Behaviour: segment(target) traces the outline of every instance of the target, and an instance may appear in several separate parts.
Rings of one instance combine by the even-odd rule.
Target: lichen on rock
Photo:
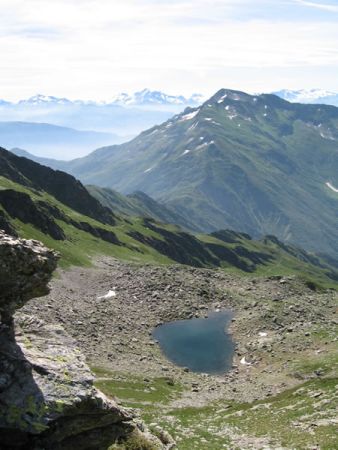
[[[2,323],[10,322],[14,312],[25,304],[30,298],[40,297],[49,293],[48,283],[57,264],[58,255],[54,251],[50,250],[37,241],[20,239],[7,235],[0,229],[0,314]]]
[[[20,450],[105,450],[114,444],[126,443],[131,436],[140,436],[142,442],[146,442],[158,449],[172,448],[151,435],[135,420],[132,412],[121,407],[113,400],[109,399],[94,387],[94,377],[86,364],[85,359],[73,338],[68,335],[60,325],[47,324],[34,316],[16,312],[13,322],[13,313],[31,298],[42,296],[48,293],[48,284],[57,261],[57,255],[37,241],[29,241],[10,237],[0,230],[0,309],[1,313],[0,332],[0,446],[1,450],[15,449]]]

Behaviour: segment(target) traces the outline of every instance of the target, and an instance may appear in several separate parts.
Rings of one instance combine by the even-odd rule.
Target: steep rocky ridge
[[[38,190],[42,190],[48,193],[64,204],[78,212],[93,218],[99,221],[113,225],[115,223],[114,216],[111,210],[102,206],[96,199],[92,197],[80,182],[72,176],[64,172],[58,170],[54,170],[23,157],[19,157],[0,147],[0,174],[13,181]]]
[[[166,448],[158,439],[152,436],[133,420],[133,413],[122,408],[93,387],[94,379],[85,361],[74,340],[58,324],[46,323],[35,315],[17,314],[13,324],[13,313],[31,298],[43,296],[48,293],[48,282],[56,266],[57,255],[36,241],[30,241],[9,237],[0,230],[0,407],[0,447],[4,450],[35,450],[39,449],[62,450],[85,449],[104,450],[114,443],[122,443],[131,440],[141,439],[154,449]]]

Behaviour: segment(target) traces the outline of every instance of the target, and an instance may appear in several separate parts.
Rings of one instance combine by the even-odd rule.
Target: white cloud
[[[310,1],[302,0],[296,0],[297,3],[301,5],[313,8],[315,8],[330,12],[338,13],[338,6],[336,5],[329,4],[325,3],[319,3]]]
[[[131,90],[146,87],[170,90],[175,93],[197,91],[208,92],[245,78],[249,71],[260,71],[260,79],[249,80],[243,89],[250,85],[261,90],[268,90],[276,80],[277,73],[287,69],[291,72],[301,67],[311,73],[315,72],[315,68],[338,66],[338,31],[335,23],[314,20],[301,21],[273,19],[258,20],[248,17],[244,20],[239,20],[240,12],[248,12],[249,0],[170,0],[55,0],[51,2],[44,0],[0,0],[2,19],[0,26],[0,48],[1,60],[0,83],[2,87],[1,98],[18,98],[39,92],[85,98],[106,98],[120,90]],[[258,4],[265,9],[268,4],[285,3],[262,0]],[[238,74],[230,79],[230,74]],[[322,83],[314,82],[317,87]]]

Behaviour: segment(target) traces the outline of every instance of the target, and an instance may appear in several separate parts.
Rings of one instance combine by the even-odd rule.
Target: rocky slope
[[[41,448],[53,450],[92,449],[106,449],[114,443],[119,443],[123,449],[124,442],[141,440],[151,448],[160,449],[166,447],[158,439],[141,430],[142,426],[133,421],[133,414],[120,407],[93,387],[93,377],[73,338],[68,335],[59,324],[45,323],[34,314],[26,315],[19,312],[13,324],[13,313],[31,298],[46,295],[49,291],[47,284],[56,266],[57,255],[37,242],[11,238],[0,231],[0,406],[0,449],[36,450]],[[133,448],[142,448],[141,444]]]
[[[273,95],[252,96],[241,92],[222,89],[198,108],[189,109],[160,125],[143,132],[135,139],[125,144],[102,148],[83,158],[69,162],[65,169],[79,178],[85,183],[114,188],[123,194],[139,190],[170,207],[196,225],[196,229],[202,229],[207,232],[227,228],[245,232],[254,236],[272,234],[285,241],[299,245],[308,250],[326,252],[337,257],[337,194],[334,190],[337,183],[338,160],[337,156],[338,122],[338,108],[324,105],[305,105],[289,103]]]
[[[99,377],[99,386],[108,394],[124,399],[127,405],[137,406],[150,425],[159,424],[170,431],[179,442],[178,447],[183,450],[197,449],[284,449],[333,448],[335,412],[338,406],[335,397],[335,390],[338,365],[336,354],[337,342],[337,291],[323,290],[294,277],[278,277],[244,278],[218,271],[177,266],[161,267],[125,263],[110,259],[103,259],[92,269],[74,268],[53,281],[53,290],[42,308],[38,301],[31,302],[25,309],[25,313],[33,313],[43,320],[62,323],[66,330],[76,339]],[[162,323],[174,320],[206,316],[208,311],[231,309],[235,315],[230,328],[236,348],[231,372],[214,376],[189,372],[183,367],[177,367],[165,358],[152,335],[153,328]],[[287,389],[303,389],[304,397],[299,394],[286,393],[287,402],[279,399]],[[316,414],[316,404],[323,401],[323,409],[321,414]],[[304,405],[312,398],[314,402],[314,412]],[[116,295],[104,296],[111,290]],[[269,407],[274,414],[269,418]],[[257,425],[250,428],[251,421]]]

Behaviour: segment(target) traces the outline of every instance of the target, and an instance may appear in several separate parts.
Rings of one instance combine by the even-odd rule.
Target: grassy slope
[[[102,254],[137,262],[167,264],[183,260],[201,267],[219,267],[230,271],[262,275],[282,275],[297,274],[327,287],[335,287],[337,283],[326,275],[329,271],[328,266],[321,268],[305,262],[281,248],[276,244],[250,240],[242,236],[236,238],[234,243],[229,243],[207,235],[200,235],[196,238],[181,232],[176,226],[160,224],[135,217],[118,218],[115,226],[107,225],[74,211],[45,192],[37,191],[13,182],[4,177],[0,177],[0,189],[12,189],[29,194],[33,201],[44,201],[56,207],[71,219],[80,222],[86,222],[95,227],[113,231],[122,245],[113,245],[60,220],[55,220],[66,234],[67,240],[56,240],[38,230],[31,225],[17,220],[13,222],[20,236],[37,239],[60,252],[61,256],[61,266],[65,267],[71,265],[89,265],[93,256]],[[134,237],[137,232],[140,238]],[[231,258],[227,257],[230,250]]]
[[[224,449],[239,450],[243,448],[251,448],[248,444],[256,444],[256,448],[263,448],[264,444],[271,448],[308,449],[320,444],[321,450],[334,450],[336,443],[336,426],[334,422],[338,405],[336,393],[338,380],[330,377],[309,381],[297,387],[265,400],[256,401],[252,403],[237,403],[225,400],[212,403],[204,407],[176,408],[170,405],[173,400],[179,399],[187,387],[179,384],[173,384],[171,380],[165,377],[145,380],[140,377],[128,374],[109,372],[99,368],[93,368],[98,378],[96,384],[105,394],[116,397],[124,406],[137,408],[142,417],[155,433],[158,425],[169,431],[176,440],[180,450],[206,449],[217,450]],[[305,367],[304,372],[310,372]],[[336,358],[336,368],[338,363]]]
[[[73,219],[79,221],[83,221],[95,226],[109,230],[113,228],[120,241],[127,246],[122,246],[114,245],[97,238],[86,232],[79,230],[73,226],[57,220],[59,225],[63,228],[67,236],[67,240],[63,241],[58,241],[43,233],[29,224],[25,224],[18,220],[14,221],[15,226],[20,236],[32,239],[38,239],[46,245],[60,252],[61,256],[60,266],[65,267],[72,265],[90,265],[92,257],[102,254],[112,256],[119,258],[142,262],[148,262],[169,263],[170,260],[157,252],[150,247],[142,244],[134,240],[125,233],[131,230],[139,230],[146,234],[152,234],[143,227],[140,220],[136,219],[131,223],[127,223],[122,220],[114,227],[100,223],[69,208],[46,193],[36,192],[0,176],[0,189],[12,189],[29,194],[33,200],[43,200],[52,205],[56,206],[63,212]]]

